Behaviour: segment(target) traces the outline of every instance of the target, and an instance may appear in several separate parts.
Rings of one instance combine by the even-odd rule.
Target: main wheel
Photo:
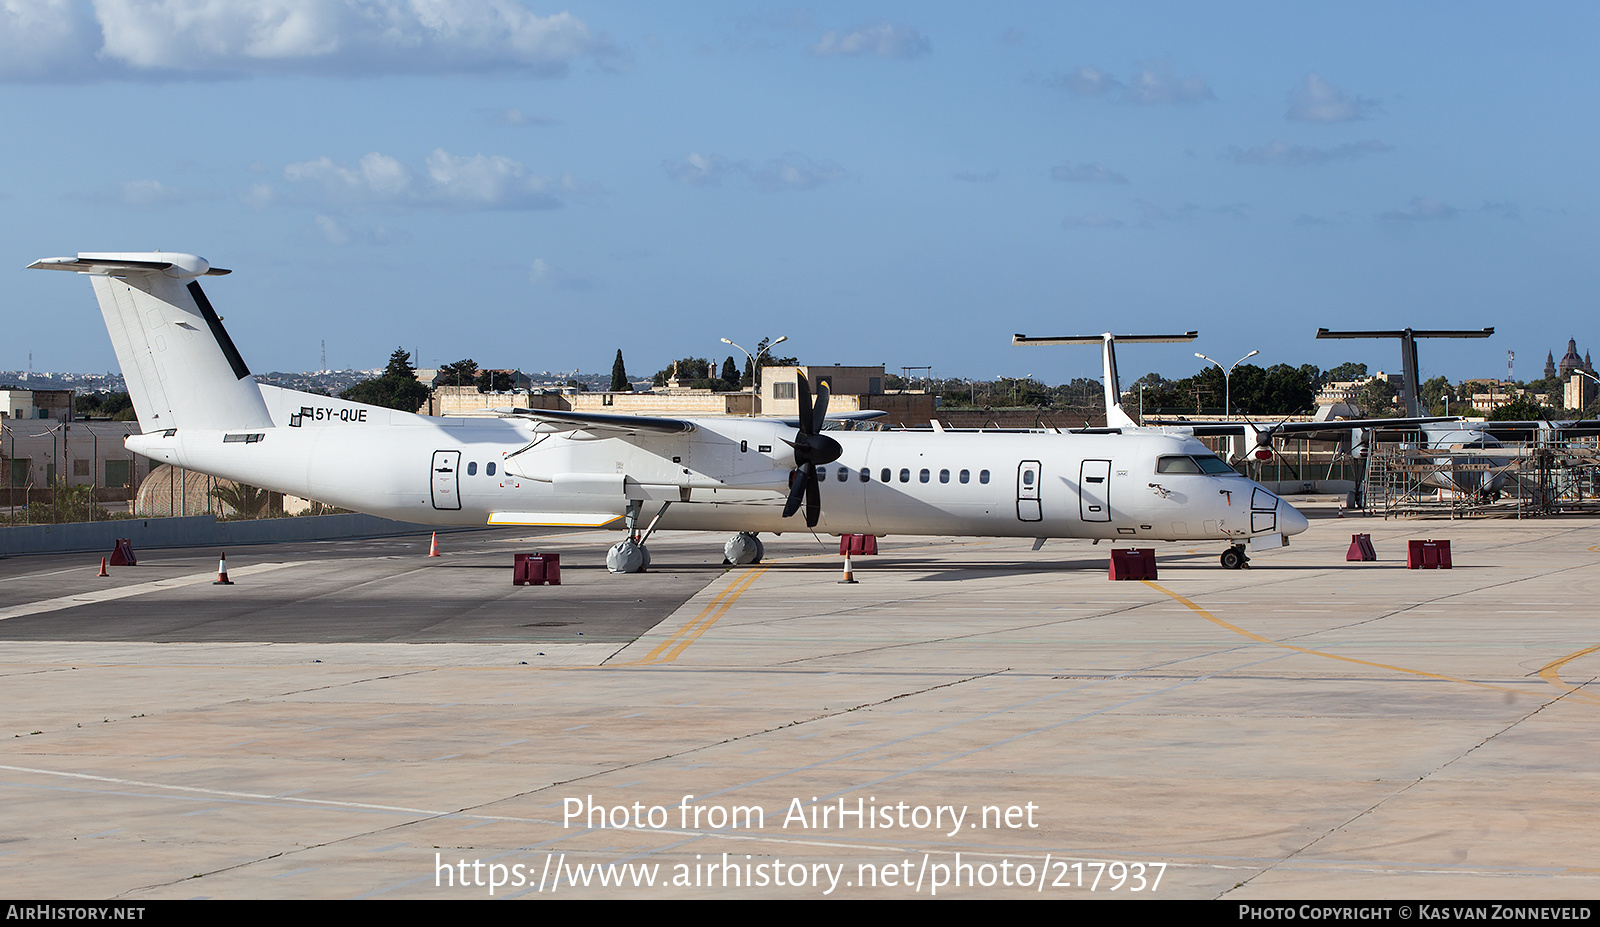
[[[1231,547],[1222,553],[1220,559],[1221,566],[1225,569],[1234,570],[1240,569],[1243,565],[1245,560],[1243,552],[1238,547]]]

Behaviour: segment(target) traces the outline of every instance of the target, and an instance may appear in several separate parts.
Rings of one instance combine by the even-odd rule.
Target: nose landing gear
[[[1245,546],[1237,543],[1221,554],[1220,563],[1225,570],[1249,569],[1249,559],[1247,555]]]

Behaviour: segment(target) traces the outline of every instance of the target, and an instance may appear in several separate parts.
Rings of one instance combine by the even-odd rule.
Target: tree
[[[626,373],[624,359],[620,347],[616,353],[613,365],[611,378],[610,391],[615,392],[625,392],[632,391]]]
[[[383,375],[354,385],[340,394],[346,400],[409,412],[415,412],[428,400],[430,389],[415,378],[415,372],[410,363],[410,354],[402,349],[396,348]]]
[[[471,358],[466,358],[440,367],[433,381],[434,386],[462,386],[474,384],[477,380],[478,364]]]
[[[738,368],[732,356],[727,356],[721,370],[721,379],[727,384],[726,389],[731,390],[738,390],[741,386],[741,376]]]
[[[415,379],[415,370],[410,361],[410,353],[401,348],[397,348],[391,355],[384,376],[391,377],[402,377]]]
[[[1360,404],[1363,411],[1369,416],[1382,417],[1392,412],[1398,393],[1396,386],[1385,377],[1375,377],[1368,381],[1361,395]]]
[[[503,370],[499,371],[484,370],[479,372],[475,384],[479,392],[504,392],[513,388],[515,382],[511,373]]]
[[[1322,374],[1321,385],[1331,382],[1349,382],[1363,380],[1368,377],[1366,365],[1348,362],[1326,371]]]

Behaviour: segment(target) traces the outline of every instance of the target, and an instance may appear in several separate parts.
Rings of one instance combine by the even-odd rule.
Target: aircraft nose
[[[1309,526],[1307,518],[1300,512],[1286,502],[1280,500],[1280,510],[1278,514],[1278,525],[1280,532],[1286,535],[1293,535],[1301,533],[1307,530]]]

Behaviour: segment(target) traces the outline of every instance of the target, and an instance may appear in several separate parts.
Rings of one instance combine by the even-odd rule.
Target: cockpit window
[[[1163,474],[1196,474],[1203,473],[1213,475],[1234,476],[1239,474],[1224,461],[1213,455],[1197,455],[1193,457],[1185,456],[1163,456],[1158,459],[1156,471]]]

